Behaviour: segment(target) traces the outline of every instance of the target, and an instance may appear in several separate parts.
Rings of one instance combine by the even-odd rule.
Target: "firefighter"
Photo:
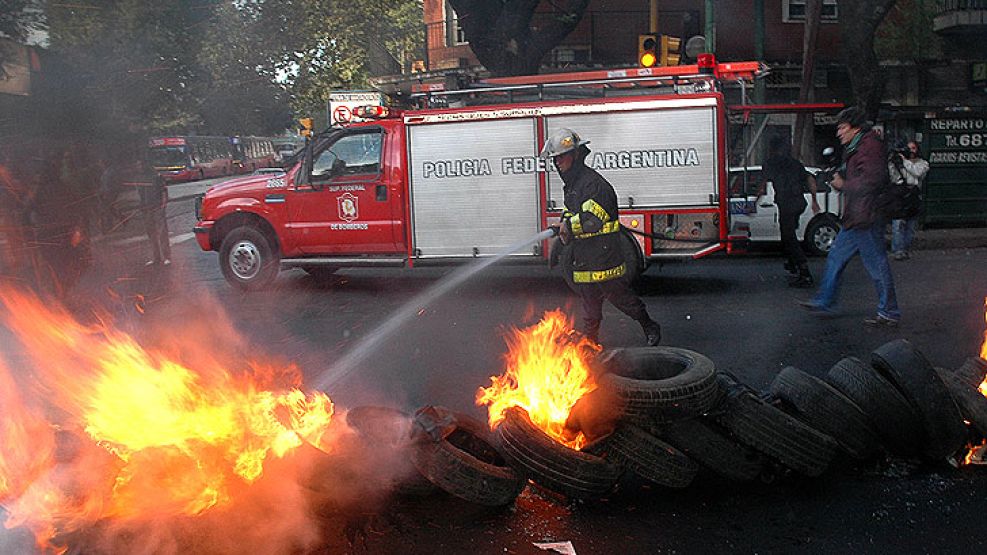
[[[582,320],[576,328],[589,339],[598,342],[604,300],[608,300],[617,308],[638,322],[643,328],[648,345],[653,346],[660,342],[661,335],[660,326],[651,319],[643,302],[631,289],[627,265],[623,257],[616,195],[610,183],[597,172],[584,163],[590,151],[586,142],[570,129],[562,128],[546,141],[540,155],[542,159],[551,159],[564,183],[564,209],[558,231],[559,239],[570,251],[565,258],[571,259],[571,267],[563,266],[563,272],[571,273],[566,279],[582,300],[583,306]]]

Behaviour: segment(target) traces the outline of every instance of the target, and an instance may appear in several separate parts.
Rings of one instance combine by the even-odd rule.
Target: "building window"
[[[446,1],[444,5],[446,36],[446,46],[452,46],[467,43],[464,32],[459,23],[458,16],[450,4]]]
[[[804,22],[806,18],[806,8],[807,0],[783,0],[782,6],[783,10],[782,18],[784,22]],[[838,13],[837,0],[823,0],[821,19],[822,22],[836,22],[838,19]]]

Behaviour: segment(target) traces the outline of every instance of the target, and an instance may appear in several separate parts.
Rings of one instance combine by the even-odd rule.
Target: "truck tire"
[[[224,276],[230,284],[242,290],[253,291],[263,289],[273,281],[279,270],[280,256],[260,230],[249,226],[241,226],[230,231],[223,240],[219,254],[220,266]]]
[[[846,357],[832,366],[826,377],[827,382],[852,401],[868,418],[885,448],[890,452],[906,456],[915,454],[924,441],[924,434],[918,414],[893,385],[872,368],[855,357]]]
[[[620,232],[621,246],[623,256],[626,266],[626,272],[625,277],[629,283],[634,284],[640,282],[642,276],[647,267],[643,252],[638,242],[632,234],[626,228],[621,228]]]
[[[451,429],[444,437],[436,440],[426,434],[416,434],[417,439],[411,451],[411,459],[418,471],[439,488],[461,499],[484,506],[502,506],[511,503],[524,487],[525,482],[506,462],[492,444],[489,426],[466,415],[453,413],[454,417]]]
[[[840,225],[834,218],[825,215],[814,219],[808,226],[805,232],[803,241],[806,251],[810,254],[816,256],[826,256],[828,253],[836,236],[840,230]]]
[[[685,488],[691,483],[699,468],[697,464],[679,450],[635,425],[625,423],[618,426],[612,434],[601,441],[605,443],[603,448],[612,460],[619,463],[640,477],[656,484],[673,488]]]
[[[767,455],[795,471],[810,477],[820,476],[828,467],[838,449],[837,443],[829,436],[805,424],[762,400],[745,388],[728,388],[729,392],[723,406],[723,410],[717,413],[715,420],[742,443]]]
[[[933,366],[908,340],[900,339],[882,345],[872,352],[872,365],[896,386],[919,414],[926,431],[926,442],[923,453],[928,459],[941,462],[963,446],[967,435],[959,410],[942,381],[935,372]]]
[[[391,456],[395,453],[405,453],[412,448],[412,433],[413,424],[410,416],[402,411],[388,407],[374,406],[359,406],[345,412],[345,421],[371,448],[385,449],[385,456]],[[394,474],[392,488],[398,494],[410,496],[425,496],[435,492],[439,489],[413,466],[401,472],[396,469],[390,469]]]
[[[771,394],[794,408],[797,416],[806,423],[831,436],[854,458],[864,459],[874,456],[880,449],[879,439],[867,423],[867,417],[854,403],[833,387],[819,379],[793,367],[785,367],[776,377],[771,386]]]
[[[605,495],[612,490],[620,476],[620,468],[602,457],[571,449],[555,441],[532,424],[526,411],[518,407],[512,407],[506,411],[504,420],[498,425],[495,434],[504,453],[514,466],[538,484],[550,490],[578,499],[594,499]]]
[[[657,419],[658,423],[699,416],[709,411],[720,400],[721,392],[716,380],[713,362],[702,354],[683,349],[670,347],[617,348],[604,354],[600,361],[607,372],[600,377],[600,385],[618,398],[622,404],[624,418],[632,421],[645,422]]]
[[[987,373],[987,361],[978,357],[971,357],[966,360],[962,366],[956,369],[955,376],[967,383],[973,388],[977,389],[984,380]]]
[[[963,417],[983,436],[987,436],[987,397],[983,396],[977,388],[972,387],[954,373],[944,369],[936,368],[937,373],[958,406]]]
[[[760,475],[764,467],[764,456],[755,450],[729,438],[727,433],[717,428],[715,424],[703,417],[670,423],[663,429],[662,438],[692,459],[716,473],[728,479],[740,481],[750,481]]]

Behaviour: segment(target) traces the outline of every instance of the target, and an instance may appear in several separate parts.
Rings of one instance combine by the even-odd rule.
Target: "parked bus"
[[[222,136],[175,136],[169,137],[152,138],[149,142],[149,155],[152,166],[168,182],[192,181],[206,178],[233,175],[233,151],[230,138]]]
[[[250,136],[242,137],[230,137],[233,156],[233,172],[238,173],[250,173],[259,168],[270,167],[276,165],[274,144],[271,138]]]

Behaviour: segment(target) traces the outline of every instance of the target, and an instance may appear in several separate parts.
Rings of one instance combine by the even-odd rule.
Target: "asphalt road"
[[[705,476],[683,491],[630,486],[602,502],[572,503],[529,489],[512,508],[491,512],[440,495],[420,501],[390,501],[370,511],[378,513],[365,544],[350,548],[341,534],[329,534],[327,550],[381,553],[541,553],[531,542],[571,540],[578,553],[748,552],[955,552],[983,547],[983,498],[987,490],[987,468],[934,467],[899,460],[864,467],[840,467],[815,480],[793,478],[741,486]],[[704,260],[650,268],[640,289],[651,315],[663,325],[663,344],[699,351],[755,388],[765,389],[779,370],[790,364],[818,376],[844,356],[867,357],[871,350],[888,341],[906,337],[938,366],[953,368],[977,353],[984,337],[987,249],[920,250],[909,261],[892,263],[904,320],[895,330],[868,329],[861,322],[875,310],[875,291],[859,262],[852,263],[844,277],[841,314],[831,319],[815,319],[795,305],[811,293],[787,288],[780,254],[771,250],[740,257],[714,256]],[[220,273],[216,253],[203,253],[191,238],[191,200],[169,204],[174,264],[169,269],[142,266],[147,244],[139,238],[106,240],[97,247],[98,263],[70,301],[77,309],[95,301],[113,309],[120,322],[139,336],[160,328],[198,333],[230,328],[240,335],[241,355],[297,362],[309,382],[331,374],[334,361],[360,343],[410,299],[440,282],[450,269],[344,269],[327,282],[318,282],[300,270],[284,271],[269,291],[243,294],[227,286]],[[545,310],[561,308],[574,315],[578,306],[559,276],[542,267],[495,266],[421,310],[327,393],[340,408],[376,403],[410,411],[430,403],[485,417],[473,401],[476,390],[502,371],[506,329],[536,322]],[[640,327],[608,305],[601,340],[606,347],[643,345]],[[811,267],[818,277],[825,260],[814,259]]]

